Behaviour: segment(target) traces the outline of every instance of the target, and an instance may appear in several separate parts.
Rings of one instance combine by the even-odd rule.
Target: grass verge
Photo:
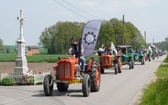
[[[156,82],[150,84],[144,91],[144,93],[141,99],[141,101],[140,105],[168,105],[168,64],[163,64],[165,65],[160,65],[156,73],[156,75],[158,79],[157,78]],[[167,56],[166,60],[168,58]]]

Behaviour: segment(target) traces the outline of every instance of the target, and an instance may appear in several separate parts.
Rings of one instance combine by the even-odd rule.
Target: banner
[[[94,52],[95,46],[96,45],[99,32],[102,21],[100,20],[91,20],[90,22],[89,20],[84,28],[82,36],[82,44],[84,48],[84,57],[86,57],[90,55]]]
[[[111,47],[112,53],[114,51],[117,56],[117,51],[112,41],[111,43]]]

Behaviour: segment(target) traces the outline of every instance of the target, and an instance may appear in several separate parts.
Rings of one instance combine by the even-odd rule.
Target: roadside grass
[[[58,61],[58,57],[64,58],[65,57],[69,57],[69,55],[64,54],[60,55],[62,54],[58,55],[54,55],[42,54],[38,54],[40,55],[26,56],[28,62],[37,63],[47,62],[48,63],[56,63],[54,62]],[[15,62],[17,57],[16,53],[7,53],[9,54],[5,53],[0,53],[0,62]],[[94,54],[90,55],[90,56],[86,58],[86,62],[89,62],[87,61],[91,58],[89,57],[94,57],[96,61],[97,60],[98,62],[98,56]]]
[[[156,82],[150,84],[144,91],[144,93],[141,99],[141,101],[140,105],[168,105],[168,64],[163,64],[165,65],[160,65],[157,71],[156,72],[157,79]],[[168,55],[167,57],[166,60],[168,57]]]

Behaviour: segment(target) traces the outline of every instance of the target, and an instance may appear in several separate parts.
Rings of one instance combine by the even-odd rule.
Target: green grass
[[[0,53],[0,62],[15,62],[17,55],[14,53],[7,53],[9,54],[5,53]]]
[[[32,62],[41,63],[43,62],[54,63],[57,61],[58,61],[58,57],[62,57],[61,58],[65,57],[69,57],[69,55],[34,55],[32,56],[26,56],[28,62]],[[15,61],[17,57],[18,56],[14,53],[8,53],[10,54],[4,53],[0,53],[0,62],[15,62]],[[94,57],[96,61],[97,60],[98,62],[98,56],[93,54],[93,55],[90,56],[86,58],[86,61],[87,63],[90,57]]]
[[[139,105],[168,105],[168,64],[164,64],[166,65],[160,65],[156,73],[156,75],[158,78],[155,83],[150,84],[144,91],[144,93],[141,99],[141,104]]]
[[[166,62],[168,63],[168,57],[165,57],[167,58],[163,61]]]

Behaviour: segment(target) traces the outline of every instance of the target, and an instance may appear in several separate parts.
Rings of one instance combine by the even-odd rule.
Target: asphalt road
[[[167,56],[163,56],[155,59],[150,62],[145,62],[145,65],[141,65],[137,62],[134,69],[130,70],[128,69],[128,65],[124,65],[122,73],[117,75],[114,74],[114,69],[105,70],[105,74],[101,74],[101,84],[100,91],[98,92],[91,93],[89,97],[83,97],[83,95],[81,89],[81,84],[73,84],[69,86],[69,88],[68,92],[64,92],[62,93],[58,92],[56,88],[56,84],[54,84],[54,89],[53,96],[48,97],[44,95],[43,89],[43,85],[27,86],[0,86],[0,105],[134,105],[138,104],[136,102],[138,98],[137,95],[142,89],[149,81],[158,67],[162,62],[165,58]]]

